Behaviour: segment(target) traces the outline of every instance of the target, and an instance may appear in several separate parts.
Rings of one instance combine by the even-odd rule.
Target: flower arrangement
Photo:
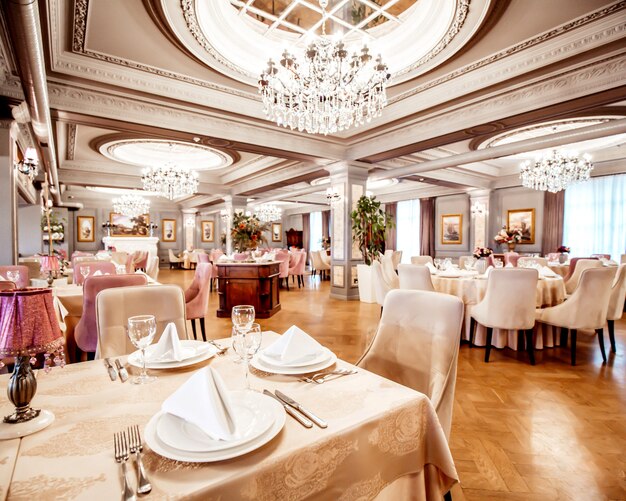
[[[494,238],[494,241],[498,244],[514,244],[518,243],[522,241],[522,229],[513,229],[503,226],[501,230],[498,232]]]
[[[562,253],[570,253],[570,249],[568,246],[562,245],[557,249],[557,252]]]
[[[493,254],[493,250],[491,248],[485,247],[476,247],[473,252],[473,256],[478,259],[485,257],[485,258],[488,257]]]
[[[267,242],[267,239],[263,236],[263,232],[268,231],[269,227],[268,223],[263,223],[258,219],[256,215],[251,215],[240,212],[233,213],[233,225],[231,230],[231,234],[233,246],[238,252],[244,252],[257,247],[262,243]]]

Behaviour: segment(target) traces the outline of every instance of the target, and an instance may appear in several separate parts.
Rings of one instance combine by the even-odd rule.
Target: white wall
[[[28,256],[33,255],[42,251],[42,239],[41,222],[42,210],[40,205],[29,205],[18,208],[18,251],[21,256]]]

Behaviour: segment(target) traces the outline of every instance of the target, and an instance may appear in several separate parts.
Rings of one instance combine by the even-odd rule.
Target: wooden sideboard
[[[219,288],[218,287],[219,306],[217,312],[218,317],[230,317],[232,307],[238,305],[251,305],[255,307],[255,317],[260,318],[269,318],[281,309],[279,298],[279,262],[272,262],[268,263],[217,263]]]

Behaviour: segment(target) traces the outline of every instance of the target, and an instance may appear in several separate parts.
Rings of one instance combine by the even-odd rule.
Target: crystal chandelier
[[[355,52],[350,57],[342,42],[335,42],[326,37],[325,26],[327,0],[319,0],[323,16],[322,37],[315,40],[309,45],[300,59],[285,50],[278,67],[271,58],[259,79],[259,89],[264,105],[264,111],[269,119],[282,126],[312,133],[330,134],[363,124],[380,115],[387,103],[385,87],[391,76],[380,55],[373,62],[367,46],[363,46],[359,55]]]
[[[590,156],[586,154],[580,158],[576,152],[552,150],[541,158],[538,158],[535,162],[527,161],[522,164],[520,176],[524,187],[542,191],[548,191],[554,193],[566,189],[570,184],[588,180],[593,167]]]
[[[181,197],[193,195],[197,192],[198,186],[198,173],[192,170],[173,165],[166,165],[162,166],[145,168],[142,172],[142,178],[143,190],[155,193],[170,200]]]
[[[326,189],[326,196],[327,202],[329,205],[333,205],[339,203],[341,200],[341,195],[332,187],[330,187]]]
[[[38,173],[38,163],[37,154],[35,149],[31,147],[27,148],[23,159],[17,162],[15,162],[15,166],[19,172],[29,177],[31,183]]]
[[[113,208],[114,212],[133,218],[149,213],[150,207],[150,202],[143,197],[133,194],[125,194],[118,198],[113,199]]]
[[[263,222],[268,222],[275,221],[281,218],[282,214],[282,210],[275,205],[271,204],[263,204],[255,208],[255,213],[258,219]]]

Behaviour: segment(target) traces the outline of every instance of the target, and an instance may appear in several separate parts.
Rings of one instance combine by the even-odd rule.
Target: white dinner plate
[[[296,368],[305,368],[312,365],[317,365],[326,361],[332,356],[332,352],[326,348],[323,348],[319,354],[305,361],[290,363],[283,363],[278,359],[272,356],[267,355],[263,351],[259,352],[259,357],[266,365],[279,368],[287,368],[291,367]]]
[[[439,277],[444,278],[459,278],[463,275],[461,273],[457,272],[453,272],[451,273],[442,273],[438,274]]]
[[[178,450],[188,452],[208,452],[226,450],[250,442],[269,430],[275,419],[272,402],[261,393],[246,391],[235,391],[230,394],[236,427],[239,436],[232,440],[225,440],[215,439],[207,435],[197,426],[171,414],[161,411],[157,420],[156,429],[157,436],[165,445]]]
[[[144,431],[146,444],[156,453],[164,457],[177,461],[192,462],[196,463],[221,461],[244,455],[261,447],[274,438],[282,429],[285,423],[286,417],[286,413],[283,406],[277,401],[270,397],[266,396],[264,397],[271,400],[271,407],[274,420],[270,428],[264,433],[258,437],[244,444],[224,450],[203,452],[181,451],[166,445],[157,435],[156,430],[160,412],[154,415],[147,424]]]
[[[181,340],[182,349],[191,348],[196,351],[196,355],[180,361],[162,362],[146,362],[146,368],[151,369],[165,369],[185,367],[208,359],[214,356],[218,350],[215,346],[202,341],[192,340]],[[142,368],[142,359],[141,352],[139,349],[128,356],[128,363],[135,367]]]
[[[276,374],[289,375],[294,375],[305,374],[319,371],[327,368],[333,365],[337,360],[336,355],[329,350],[330,357],[326,361],[313,365],[294,367],[286,367],[267,364],[259,357],[259,354],[255,355],[250,362],[253,367],[264,372]]]

